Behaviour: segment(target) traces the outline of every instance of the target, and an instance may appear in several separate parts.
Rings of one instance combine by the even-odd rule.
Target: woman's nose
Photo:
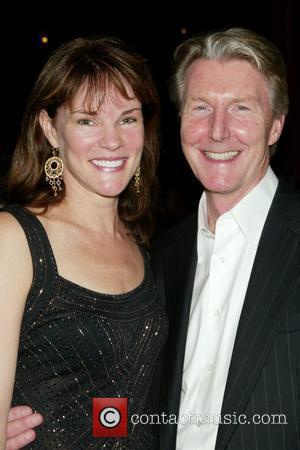
[[[120,134],[118,129],[114,126],[106,126],[101,130],[101,134],[99,138],[99,142],[101,146],[102,147],[107,149],[111,151],[115,151],[116,150],[122,146],[123,141]]]

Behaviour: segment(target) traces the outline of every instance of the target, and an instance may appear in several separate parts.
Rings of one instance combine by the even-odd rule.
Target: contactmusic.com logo
[[[128,432],[127,428],[128,418],[128,398],[93,398],[93,437],[126,437]]]

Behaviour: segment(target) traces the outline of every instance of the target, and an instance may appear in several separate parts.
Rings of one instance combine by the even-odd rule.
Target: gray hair
[[[203,35],[197,35],[185,41],[177,47],[174,57],[173,73],[170,85],[170,95],[180,112],[183,105],[185,93],[185,79],[187,70],[194,61],[201,58],[205,59],[216,60],[243,59],[247,61],[266,77],[268,84],[272,111],[274,116],[279,118],[282,114],[287,115],[289,102],[286,75],[286,68],[282,56],[277,48],[272,43],[262,36],[243,28],[232,28],[225,31],[214,32]]]

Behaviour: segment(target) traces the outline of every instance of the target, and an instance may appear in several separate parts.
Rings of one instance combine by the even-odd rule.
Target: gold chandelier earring
[[[62,160],[59,156],[59,149],[53,149],[53,156],[47,159],[45,163],[44,169],[46,177],[46,180],[50,185],[56,198],[58,191],[62,191],[63,169],[64,169]]]
[[[138,195],[141,193],[141,170],[139,166],[134,176],[134,184],[136,191]]]

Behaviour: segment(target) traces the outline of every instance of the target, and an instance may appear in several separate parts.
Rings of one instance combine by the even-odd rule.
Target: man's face
[[[188,162],[195,175],[207,191],[233,197],[236,202],[255,186],[265,174],[269,163],[269,151],[268,146],[275,143],[280,136],[285,116],[275,119],[272,114],[269,90],[265,77],[246,61],[236,59],[224,61],[198,59],[192,63],[187,72],[181,126],[181,136],[183,151]]]

